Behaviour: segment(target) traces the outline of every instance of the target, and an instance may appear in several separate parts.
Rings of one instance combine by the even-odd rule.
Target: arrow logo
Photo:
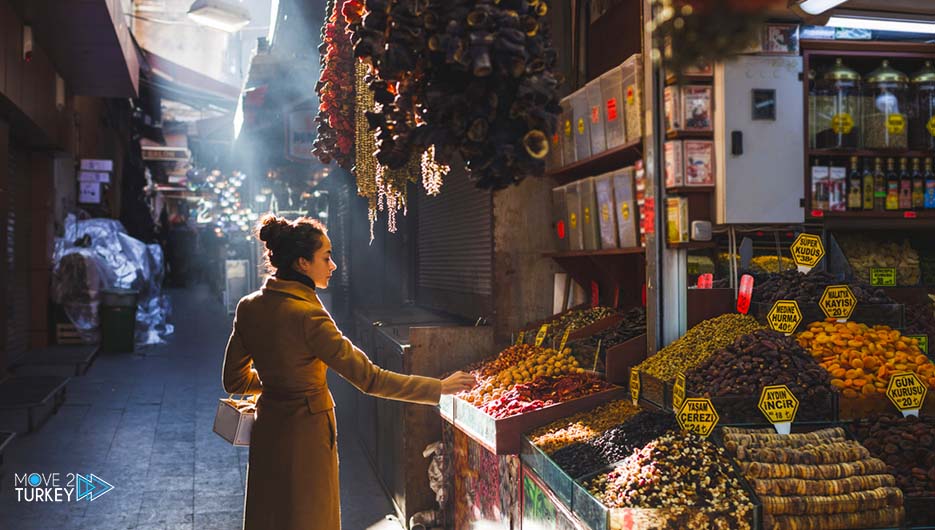
[[[77,495],[76,502],[88,497],[89,501],[93,501],[115,488],[112,485],[101,479],[95,475],[91,474],[84,476],[76,473],[76,490]]]

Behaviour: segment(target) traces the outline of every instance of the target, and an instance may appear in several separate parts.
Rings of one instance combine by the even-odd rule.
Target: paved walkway
[[[230,446],[211,431],[218,398],[224,394],[219,381],[224,348],[231,319],[205,289],[173,291],[176,333],[167,344],[128,355],[100,355],[87,374],[70,382],[65,406],[35,434],[18,437],[7,451],[0,490],[0,530],[240,530],[248,450]],[[384,519],[392,510],[355,437],[352,421],[345,420],[339,441],[344,530],[400,530],[398,525]],[[74,473],[93,473],[116,488],[94,502],[30,503],[17,502],[13,488],[13,473],[36,473]],[[347,415],[355,407],[338,402],[338,412]],[[0,429],[13,418],[1,416]],[[336,398],[349,392],[337,391]]]

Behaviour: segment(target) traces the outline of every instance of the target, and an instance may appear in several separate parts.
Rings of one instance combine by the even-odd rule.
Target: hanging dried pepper
[[[355,97],[354,76],[354,58],[350,37],[347,33],[347,21],[342,13],[345,2],[341,0],[331,0],[327,8],[329,15],[322,30],[322,66],[320,78],[316,88],[319,99],[319,113],[316,119],[318,132],[313,153],[324,163],[329,163],[333,160],[346,169],[350,169],[354,159],[355,125],[353,121]]]

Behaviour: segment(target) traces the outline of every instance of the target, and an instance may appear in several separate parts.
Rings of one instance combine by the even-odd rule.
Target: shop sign
[[[683,372],[679,372],[676,377],[673,389],[673,393],[672,397],[673,407],[676,410],[680,410],[684,402],[686,395],[686,379]]]
[[[520,331],[517,337],[516,341],[516,345],[519,345],[524,344],[525,340],[525,331]]]
[[[567,326],[563,334],[560,345],[558,351],[564,351],[567,341],[572,330],[572,326],[568,325],[570,326]]]
[[[929,351],[928,344],[928,334],[921,334],[919,335],[907,335],[906,337],[911,339],[915,339],[918,341],[918,345],[920,349],[924,354],[928,355]]]
[[[896,268],[871,268],[870,270],[871,286],[892,287],[896,286]]]
[[[789,434],[791,429],[791,424],[794,420],[799,406],[799,401],[786,385],[771,385],[763,388],[761,394],[758,404],[758,408],[763,414],[774,426],[779,434]]]
[[[819,301],[819,305],[827,318],[832,318],[836,319],[840,322],[846,322],[850,317],[857,303],[857,299],[848,285],[835,285],[826,287]]]
[[[547,334],[549,326],[548,324],[543,324],[540,328],[536,336],[535,341],[535,346],[540,348]]]
[[[852,117],[849,113],[838,113],[833,116],[831,121],[832,129],[835,134],[850,134],[854,126],[854,121]]]
[[[113,160],[103,159],[81,159],[80,164],[80,169],[83,171],[98,171],[109,172],[113,171]]]
[[[79,182],[79,203],[88,204],[101,204],[101,184],[97,182]]]
[[[85,182],[110,183],[110,172],[84,171],[79,171],[78,176],[78,182]]]
[[[704,437],[708,437],[714,429],[720,419],[710,399],[706,398],[686,398],[677,413],[676,418],[681,429],[698,435]]]
[[[904,115],[900,114],[890,114],[887,118],[887,124],[886,122],[887,129],[890,134],[900,134],[904,131],[905,127],[906,120]]]
[[[922,404],[927,393],[927,388],[915,373],[911,372],[902,372],[892,375],[888,385],[886,395],[897,408],[902,411],[904,416],[908,416],[913,415],[918,417]]]
[[[287,150],[286,158],[296,161],[309,161],[315,159],[312,151],[316,133],[315,118],[317,113],[315,109],[310,108],[294,109],[288,113],[286,122]]]
[[[639,399],[641,389],[641,385],[640,374],[636,368],[631,368],[630,374],[629,385],[631,398],[634,404],[637,404]]]
[[[778,300],[773,306],[767,314],[767,321],[770,328],[775,331],[787,335],[791,335],[797,328],[803,317],[797,302],[793,300]]]
[[[177,147],[147,146],[141,148],[143,160],[150,161],[181,162],[186,162],[190,160],[191,154],[188,149]]]
[[[816,266],[821,260],[825,253],[822,241],[819,236],[805,233],[800,233],[790,248],[791,254],[800,272],[807,272]]]

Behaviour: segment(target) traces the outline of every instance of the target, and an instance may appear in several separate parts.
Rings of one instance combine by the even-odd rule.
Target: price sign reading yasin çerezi
[[[719,421],[719,417],[710,399],[706,398],[686,398],[676,414],[677,421],[681,429],[704,437],[709,436]]]
[[[631,398],[634,404],[637,404],[639,399],[641,387],[640,375],[637,369],[631,367],[629,384],[630,390]]]
[[[672,397],[673,409],[678,410],[680,409],[686,397],[686,379],[683,372],[679,372],[676,377],[673,388]]]
[[[790,248],[792,257],[800,272],[808,272],[818,264],[825,254],[821,237],[811,234],[801,233],[792,244]]]
[[[833,285],[826,287],[819,301],[819,305],[827,318],[833,318],[840,322],[846,322],[851,316],[857,303],[857,299],[848,285]]]
[[[886,395],[897,408],[906,416],[914,415],[918,417],[927,392],[927,387],[915,373],[911,372],[901,372],[892,375],[888,385]]]
[[[535,341],[535,346],[540,348],[547,334],[549,325],[544,323],[540,328],[536,336]]]
[[[779,434],[789,434],[791,431],[791,425],[796,415],[799,405],[799,401],[786,385],[771,385],[763,388],[758,404],[758,408],[773,425]]]
[[[767,314],[767,322],[770,328],[775,331],[787,335],[791,335],[797,328],[803,317],[797,302],[793,300],[780,300],[775,302],[773,306]]]

